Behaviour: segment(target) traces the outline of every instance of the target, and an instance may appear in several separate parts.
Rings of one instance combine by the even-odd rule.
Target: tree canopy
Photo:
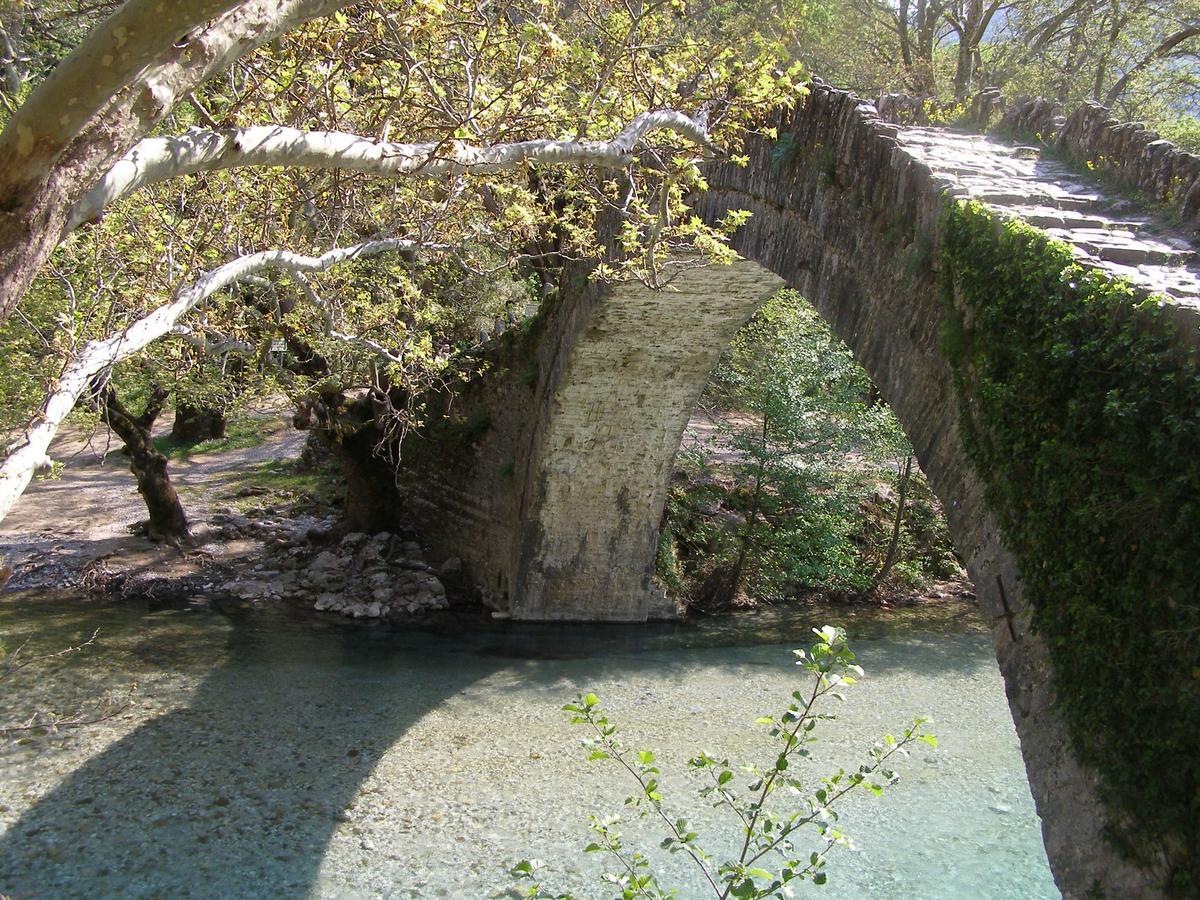
[[[305,365],[282,378],[298,394],[319,381],[416,391],[442,378],[450,358],[494,319],[554,293],[564,264],[588,260],[598,278],[636,278],[661,287],[680,267],[730,259],[724,238],[740,218],[709,228],[688,211],[687,197],[704,188],[703,159],[735,155],[746,132],[762,128],[771,110],[800,100],[809,73],[867,92],[896,89],[961,96],[986,83],[1070,99],[1099,98],[1193,137],[1200,8],[1194,0],[662,0],[282,0],[185,0],[165,6],[148,0],[6,0],[0,7],[5,127],[0,137],[0,376],[6,399],[0,427],[40,463],[46,450],[28,442],[29,429],[55,422],[114,370],[137,388],[152,382],[203,398],[249,395],[280,377],[269,347],[282,338]],[[130,335],[170,339],[150,356]],[[307,274],[299,260],[337,260]],[[229,386],[229,357],[239,357],[237,386]],[[3,476],[4,497],[25,485]]]

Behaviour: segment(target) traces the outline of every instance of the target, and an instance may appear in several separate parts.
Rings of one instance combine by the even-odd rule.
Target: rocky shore
[[[295,518],[270,514],[256,517],[221,511],[211,518],[222,540],[252,539],[263,542],[262,560],[237,572],[216,588],[245,601],[292,600],[322,611],[340,613],[348,617],[374,619],[410,616],[450,607],[439,574],[455,571],[460,564],[456,558],[446,561],[437,572],[425,561],[419,543],[390,532],[345,534],[339,541],[333,538],[334,519],[303,515]]]
[[[171,465],[193,527],[194,542],[181,548],[149,543],[134,522],[146,513],[124,459],[114,452],[91,460],[84,455],[58,479],[34,483],[0,528],[0,570],[11,567],[10,577],[0,590],[34,592],[69,590],[159,605],[200,606],[231,601],[244,606],[288,605],[370,622],[412,619],[450,608],[442,578],[461,568],[459,559],[427,561],[414,530],[403,528],[374,534],[340,533],[337,504],[311,498],[291,484],[271,486],[271,478],[252,475],[266,464],[281,460],[298,467],[296,473],[318,472],[336,479],[323,460],[305,460],[301,454],[304,436],[276,417],[261,419],[265,441],[252,447],[194,456]]]

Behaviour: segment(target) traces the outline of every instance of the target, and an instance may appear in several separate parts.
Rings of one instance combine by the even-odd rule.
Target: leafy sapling
[[[936,748],[936,738],[923,730],[928,720],[918,718],[897,737],[889,734],[869,749],[866,760],[853,772],[840,769],[813,786],[794,771],[793,762],[808,757],[819,723],[837,718],[820,710],[826,700],[843,700],[841,689],[854,685],[863,674],[841,628],[827,626],[813,630],[817,639],[808,650],[793,650],[797,664],[810,675],[805,687],[794,692],[784,712],[756,719],[772,740],[773,755],[766,765],[738,765],[702,752],[688,761],[689,768],[705,777],[698,796],[728,815],[735,829],[737,853],[720,858],[708,850],[687,819],[669,813],[664,804],[662,774],[651,751],[630,749],[619,737],[619,730],[594,693],[582,693],[562,709],[571,714],[571,722],[587,730],[588,759],[609,761],[623,768],[638,787],[625,801],[626,808],[658,821],[664,834],[660,847],[672,853],[686,856],[704,886],[704,895],[721,899],[787,897],[791,883],[804,880],[824,885],[826,857],[836,846],[850,846],[849,838],[837,826],[837,805],[855,789],[864,788],[877,796],[898,777],[890,767],[892,757],[907,754],[910,745],[920,740]],[[680,897],[681,891],[664,886],[647,855],[626,845],[619,829],[621,817],[591,817],[588,826],[594,837],[584,852],[606,854],[616,865],[601,878],[623,899]],[[540,860],[522,860],[509,873],[520,882],[517,895],[572,900],[569,893],[550,894],[539,882]],[[791,802],[780,811],[771,802],[782,789]],[[805,828],[815,836],[802,847],[798,840]]]

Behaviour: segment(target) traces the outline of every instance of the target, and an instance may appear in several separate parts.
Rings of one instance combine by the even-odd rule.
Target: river
[[[101,630],[96,644],[81,654],[0,681],[8,720],[37,704],[62,710],[82,707],[108,690],[137,683],[137,705],[118,717],[81,731],[34,737],[0,752],[0,893],[26,897],[501,897],[509,887],[508,866],[525,857],[544,859],[546,887],[606,898],[594,877],[606,866],[599,854],[583,855],[587,815],[618,813],[631,785],[611,764],[588,761],[561,705],[583,688],[598,693],[630,744],[657,753],[669,810],[688,817],[718,853],[735,838],[730,823],[697,798],[684,762],[697,751],[765,763],[769,747],[754,718],[780,709],[801,680],[788,651],[808,643],[813,624],[844,623],[868,677],[850,690],[814,751],[813,776],[857,765],[870,742],[916,715],[931,716],[939,747],[919,749],[897,766],[902,780],[883,795],[848,798],[841,822],[858,849],[831,854],[826,887],[803,886],[797,894],[844,898],[1057,898],[988,636],[973,611],[958,607],[850,615],[842,610],[773,611],[684,625],[539,627],[450,616],[425,630],[366,628],[298,612],[161,608],[7,594],[0,598],[0,631],[10,649],[32,634],[36,648],[58,648]],[[706,896],[683,860],[650,850],[665,880],[685,898]],[[635,820],[627,829],[630,840],[652,849],[663,835]]]

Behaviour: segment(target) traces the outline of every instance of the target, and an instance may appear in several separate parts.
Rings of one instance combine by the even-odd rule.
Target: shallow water
[[[36,702],[64,709],[136,680],[138,707],[85,732],[37,738],[0,755],[0,892],[19,897],[109,896],[132,897],[496,897],[511,885],[505,870],[524,856],[547,861],[546,885],[588,897],[608,896],[594,881],[605,860],[582,855],[588,814],[617,813],[631,786],[610,764],[588,762],[560,706],[583,688],[598,693],[632,745],[658,753],[671,812],[688,816],[718,853],[734,838],[728,822],[706,807],[682,764],[697,751],[765,762],[769,749],[753,718],[780,709],[799,681],[788,650],[806,643],[811,625],[844,620],[868,677],[851,690],[815,751],[815,776],[857,764],[871,740],[921,714],[934,718],[939,749],[924,747],[898,766],[903,780],[883,796],[849,799],[841,821],[859,849],[832,854],[827,887],[799,891],[833,897],[1056,897],[989,639],[972,613],[951,609],[852,617],[843,612],[773,613],[680,626],[596,627],[529,626],[451,619],[423,632],[352,627],[301,614],[138,609],[13,596],[0,598],[0,629],[10,647],[31,632],[41,647],[59,647],[102,628],[98,646],[35,676],[25,672],[3,685],[6,719]],[[682,859],[667,857],[660,872],[684,897],[705,896]],[[625,832],[649,851],[662,836],[635,820]]]

